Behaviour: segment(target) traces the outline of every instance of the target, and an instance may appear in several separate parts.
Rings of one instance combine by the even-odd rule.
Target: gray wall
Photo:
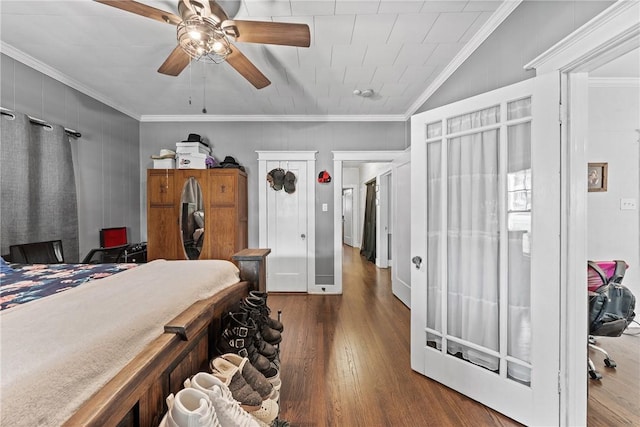
[[[522,67],[613,3],[612,1],[553,1],[525,0],[511,14],[451,76],[416,112],[422,112],[482,93],[515,83],[535,76],[535,71],[526,71]]]
[[[99,246],[99,228],[127,225],[131,242],[140,240],[139,122],[90,97],[3,54],[1,58],[0,91],[0,106],[82,132],[82,138],[71,140],[78,201],[80,257],[84,257],[90,249]]]
[[[150,155],[158,153],[161,148],[175,148],[175,142],[184,140],[189,133],[197,133],[211,142],[214,156],[221,161],[226,156],[232,156],[246,168],[248,174],[249,224],[249,247],[257,247],[259,238],[258,231],[258,180],[267,178],[257,176],[258,164],[256,150],[317,150],[316,173],[326,168],[333,176],[333,150],[404,150],[409,144],[405,122],[255,122],[163,123],[142,122],[140,126],[140,167],[141,193],[140,204],[142,229],[146,229],[146,169],[153,167]],[[333,284],[333,209],[338,207],[333,207],[333,185],[316,185],[316,278],[318,284]],[[329,212],[322,212],[321,203],[329,204]]]

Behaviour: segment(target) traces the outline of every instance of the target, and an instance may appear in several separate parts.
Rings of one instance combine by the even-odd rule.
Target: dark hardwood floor
[[[389,270],[381,270],[363,260],[357,251],[345,246],[343,287],[344,295],[270,294],[268,302],[274,317],[280,309],[285,328],[280,346],[282,363],[281,418],[290,422],[293,427],[326,426],[354,427],[361,426],[515,426],[519,424],[450,389],[410,370],[410,312],[391,292]],[[638,392],[639,372],[638,337],[625,337],[601,341],[619,365],[617,370],[604,369],[601,358],[593,360],[605,377],[597,384],[590,380],[589,426],[640,425]],[[630,345],[635,351],[624,350]]]
[[[618,337],[597,337],[597,345],[606,350],[610,356],[617,364],[616,369],[604,367],[604,356],[599,352],[591,349],[589,353],[598,371],[603,376],[602,380],[588,380],[588,427],[633,426],[640,426],[640,335],[625,335]],[[635,333],[639,329],[634,329],[629,333]],[[638,313],[638,305],[635,312]]]

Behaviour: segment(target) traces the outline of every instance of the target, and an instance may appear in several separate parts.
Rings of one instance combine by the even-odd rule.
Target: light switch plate
[[[323,212],[327,212],[328,210],[328,205],[327,203],[323,203],[322,206],[322,210]]]

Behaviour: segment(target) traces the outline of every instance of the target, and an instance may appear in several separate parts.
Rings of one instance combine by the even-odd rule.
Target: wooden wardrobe
[[[182,260],[189,259],[185,250],[181,228],[182,202],[182,193],[186,183],[193,177],[199,184],[202,192],[204,211],[204,230],[201,250],[198,259],[221,259],[230,260],[233,254],[248,247],[248,236],[247,176],[245,172],[234,168],[220,169],[148,169],[147,175],[147,261],[161,258]]]

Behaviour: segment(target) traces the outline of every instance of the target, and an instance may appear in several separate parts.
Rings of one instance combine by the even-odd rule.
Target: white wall
[[[601,79],[597,86],[590,85],[589,94],[589,128],[587,154],[588,162],[608,162],[608,188],[606,192],[589,192],[587,199],[588,233],[588,258],[594,260],[606,260],[621,259],[626,261],[630,267],[623,282],[640,299],[640,217],[638,207],[640,200],[640,134],[635,130],[640,128],[640,86],[624,87],[606,86]],[[620,202],[622,198],[636,200],[636,210],[620,210]]]

